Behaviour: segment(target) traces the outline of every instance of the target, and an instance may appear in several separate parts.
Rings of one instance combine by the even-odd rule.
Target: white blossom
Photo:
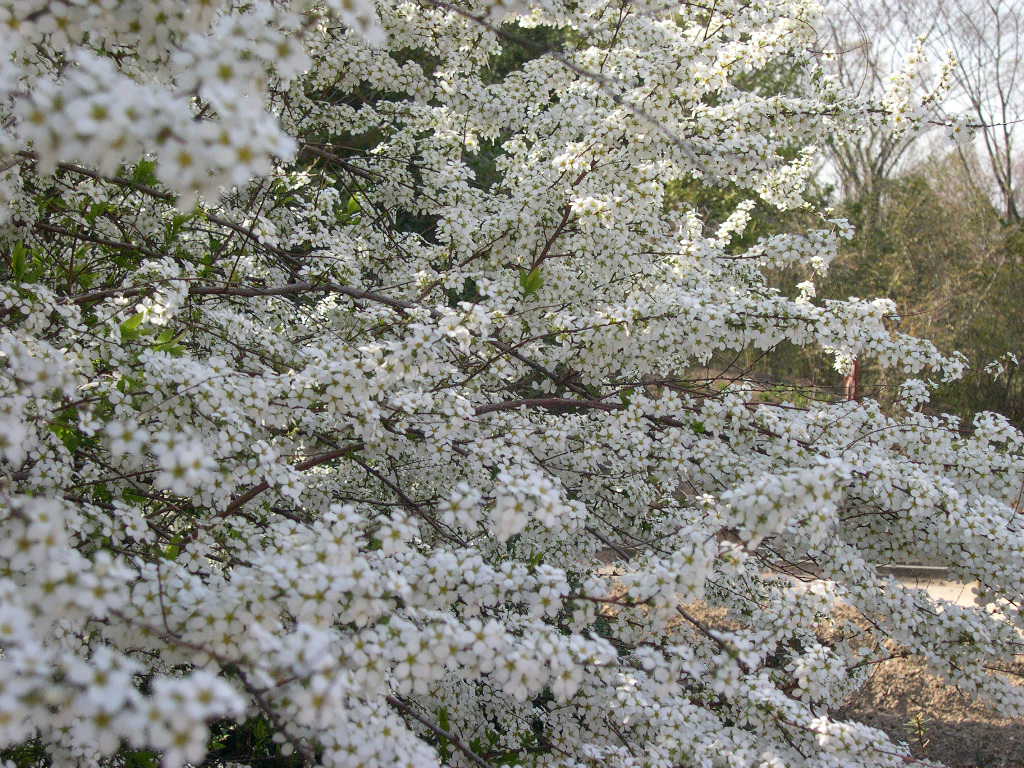
[[[813,210],[802,194],[822,140],[890,120],[915,131],[925,112],[900,74],[883,105],[866,103],[813,75],[815,2],[754,0],[703,5],[634,2],[620,15],[603,2],[216,0],[0,0],[0,680],[0,749],[34,740],[53,764],[127,763],[131,750],[154,751],[166,768],[232,759],[256,764],[283,756],[327,766],[634,765],[902,766],[908,749],[836,713],[874,658],[844,641],[825,643],[819,626],[859,611],[867,648],[898,647],[1010,718],[1024,715],[1023,689],[996,673],[1021,651],[1024,548],[1018,530],[1024,435],[995,413],[962,421],[921,408],[932,389],[963,374],[965,360],[891,329],[897,308],[887,299],[819,300],[813,286],[852,229],[823,213],[813,229],[758,236],[749,223],[760,206]],[[898,405],[779,397],[709,368],[751,349],[766,354],[783,343],[833,356],[836,374],[867,360],[900,382]],[[895,556],[938,562],[978,588],[974,608],[944,604],[878,573]],[[734,208],[716,223],[672,197],[682,183],[728,194]],[[795,72],[793,87],[773,96],[742,82],[782,66]],[[806,587],[787,574],[811,562],[819,579]],[[801,281],[775,290],[766,275],[799,272]],[[252,756],[217,752],[227,743],[252,745]]]

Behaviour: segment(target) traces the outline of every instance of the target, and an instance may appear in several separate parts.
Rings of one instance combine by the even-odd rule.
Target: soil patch
[[[954,768],[1024,768],[1024,720],[1001,717],[984,704],[971,698],[929,671],[924,663],[916,659],[894,658],[875,665],[872,675],[862,688],[850,698],[842,709],[833,713],[837,719],[858,721],[884,731],[895,741],[907,743],[915,757]],[[739,625],[728,619],[725,610],[698,603],[688,608],[707,625],[719,629],[735,629]],[[928,579],[929,584],[913,585],[932,590],[956,591],[956,595],[932,595],[969,602],[971,590],[963,585]],[[829,622],[820,627],[819,635],[823,643],[834,641],[837,623]],[[851,622],[863,625],[852,608],[841,609],[835,615],[839,623]],[[1024,682],[1024,658],[1020,657],[1012,669],[1018,682]]]
[[[836,716],[845,719],[856,720],[885,731],[892,739],[908,742],[915,756],[958,768],[1024,768],[1024,721],[1001,718],[983,705],[971,699],[927,670],[920,661],[906,659],[894,659],[879,664],[870,679]]]

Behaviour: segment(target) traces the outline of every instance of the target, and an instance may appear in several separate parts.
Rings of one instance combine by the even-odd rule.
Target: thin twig
[[[305,471],[338,458],[345,457],[364,447],[362,441],[358,441],[342,448],[319,454],[293,465],[293,469],[297,471]],[[223,511],[216,516],[221,517],[227,517],[235,512],[258,495],[270,487],[268,481],[262,481],[233,499]]]
[[[419,714],[408,705],[393,695],[386,696],[386,701],[404,714],[412,718],[438,736],[445,739],[481,768],[492,768],[491,764],[485,760],[455,735],[437,725]]]

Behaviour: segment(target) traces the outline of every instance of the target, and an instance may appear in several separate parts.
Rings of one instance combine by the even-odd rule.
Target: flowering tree
[[[912,124],[916,108],[895,96],[876,108],[837,91],[810,54],[814,7],[804,0],[730,0],[713,4],[550,0],[514,9],[489,3],[242,0],[3,0],[0,4],[0,157],[5,281],[0,291],[0,744],[21,762],[177,766],[197,761],[365,766],[834,766],[903,764],[907,747],[829,713],[897,646],[1008,715],[1024,713],[1022,690],[1002,670],[1021,649],[1024,548],[1014,507],[1024,474],[1024,439],[1001,418],[985,413],[968,426],[920,411],[932,384],[958,375],[962,362],[888,328],[889,301],[815,302],[812,283],[777,291],[765,275],[781,264],[826,268],[844,223],[737,245],[755,201],[797,209],[815,141],[883,119]],[[864,358],[906,373],[898,412],[884,413],[872,402],[789,402],[753,394],[741,376],[692,373],[718,356],[788,343],[828,349],[841,368]],[[894,557],[928,558],[981,585],[975,609],[937,602],[875,571]],[[678,179],[736,191],[743,200],[723,223],[665,206],[665,185]],[[762,93],[750,75],[783,64],[799,73],[794,88]],[[712,625],[692,608],[697,599],[727,611],[728,622]],[[530,45],[545,29],[558,44],[546,52]],[[831,621],[838,640],[825,644],[815,629]]]

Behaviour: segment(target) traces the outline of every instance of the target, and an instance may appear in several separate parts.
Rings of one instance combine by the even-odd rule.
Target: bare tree
[[[1021,220],[1021,194],[1017,153],[1017,126],[1024,117],[1024,72],[1021,67],[1024,54],[1024,4],[1017,0],[936,0],[936,17],[943,21],[937,27],[938,39],[947,44],[957,58],[958,65],[954,73],[957,91],[981,126],[979,139],[988,163],[994,195],[1005,221],[1018,224]],[[962,153],[964,163],[969,158]]]
[[[832,74],[846,88],[863,97],[880,97],[885,90],[888,77],[894,70],[901,55],[900,36],[890,22],[891,17],[885,0],[832,0],[825,15],[825,27],[822,32],[826,44],[836,55],[832,62]],[[828,149],[843,200],[865,203],[867,218],[874,218],[870,212],[877,212],[885,182],[891,178],[910,153],[915,137],[900,133],[883,124],[873,124],[858,135],[838,137],[829,140]]]
[[[858,85],[851,72],[858,72],[865,85],[877,90],[891,69],[885,57],[908,47],[908,42],[923,35],[930,58],[939,62],[951,52],[957,62],[952,73],[953,85],[938,115],[951,121],[955,116],[967,112],[978,129],[978,149],[985,172],[978,177],[969,149],[958,148],[964,167],[993,200],[1006,224],[1022,222],[1021,160],[1017,144],[1021,141],[1018,128],[1024,117],[1024,0],[833,0],[838,7],[832,12],[833,41],[842,51],[858,33],[864,42],[851,61],[839,56],[837,72],[847,85]],[[866,156],[850,158],[851,147],[841,147],[834,150],[837,171],[843,181],[845,195],[863,192],[855,186],[848,187],[843,175],[858,174],[860,179],[885,179],[905,156],[908,146],[884,135],[867,137],[855,150]]]

